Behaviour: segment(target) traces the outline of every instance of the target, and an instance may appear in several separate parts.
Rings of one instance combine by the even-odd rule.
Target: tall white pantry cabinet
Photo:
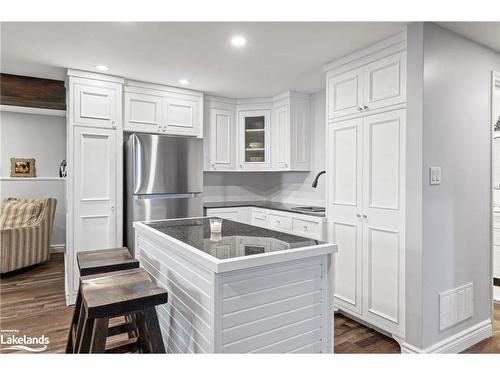
[[[326,65],[327,123],[327,203],[328,240],[338,245],[335,264],[335,307],[353,317],[368,323],[392,335],[397,339],[404,339],[405,333],[405,270],[405,172],[406,88],[406,33],[402,33],[332,63]]]
[[[122,145],[123,141],[122,122],[122,101],[123,79],[119,78],[72,70],[68,70],[68,75],[66,83],[67,95],[67,189],[66,193],[67,203],[67,243],[65,260],[66,276],[66,302],[72,305],[75,301],[79,278],[76,255],[79,251],[122,246],[122,169]]]

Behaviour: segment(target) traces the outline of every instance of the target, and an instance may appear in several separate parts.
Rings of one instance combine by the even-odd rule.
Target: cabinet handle
[[[307,225],[304,225],[303,227],[304,231],[307,231],[308,229]]]
[[[110,207],[111,211],[114,211],[116,209],[114,208],[116,207],[112,206]]]
[[[367,110],[370,108],[368,106],[364,105],[363,108],[363,110]]]
[[[363,219],[367,219],[367,215],[362,215]]]
[[[363,111],[363,108],[360,106],[358,106],[358,111]]]
[[[356,217],[361,218],[361,214],[356,214]]]

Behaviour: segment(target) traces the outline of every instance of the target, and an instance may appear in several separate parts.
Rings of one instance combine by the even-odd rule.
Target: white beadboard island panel
[[[337,245],[320,243],[318,245],[222,260],[211,256],[142,223],[134,223],[136,236],[136,256],[157,284],[167,289],[169,302],[157,308],[161,328],[167,351],[174,353],[333,353],[333,257]]]

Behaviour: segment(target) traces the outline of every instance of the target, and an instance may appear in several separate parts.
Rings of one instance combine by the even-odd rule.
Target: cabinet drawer
[[[308,237],[313,237],[321,240],[322,233],[321,228],[321,223],[316,221],[312,221],[303,219],[293,218],[292,223],[292,229],[294,233]]]
[[[290,231],[292,228],[292,219],[289,217],[273,214],[269,214],[269,227],[273,229]]]
[[[268,217],[267,212],[253,209],[255,210],[252,210],[251,220],[251,224],[257,226],[266,227],[268,223]]]
[[[500,245],[500,230],[494,229],[493,232],[493,244],[496,245]]]

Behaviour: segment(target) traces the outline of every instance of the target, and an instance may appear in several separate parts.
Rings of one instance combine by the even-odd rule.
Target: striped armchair
[[[3,201],[0,213],[0,273],[5,273],[35,264],[43,262],[49,259],[49,250],[57,200],[53,198],[43,199],[26,199],[8,198]]]

